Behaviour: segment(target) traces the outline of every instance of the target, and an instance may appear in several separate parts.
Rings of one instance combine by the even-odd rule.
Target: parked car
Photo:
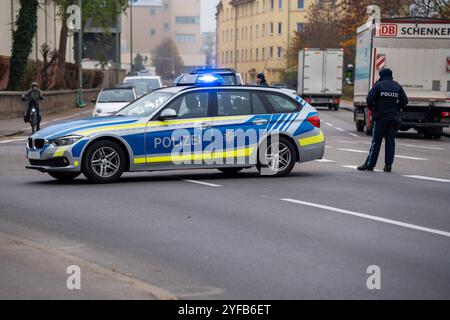
[[[143,83],[121,83],[123,84],[118,84],[114,87],[117,88],[133,88],[136,92],[136,94],[138,98],[151,92],[152,90],[147,84]]]
[[[133,87],[127,87],[123,88],[111,88],[103,89],[98,96],[97,100],[91,100],[95,105],[93,112],[93,117],[102,116],[109,116],[114,114],[114,113],[130,103],[131,102],[137,99],[138,95]]]
[[[134,83],[143,83],[147,84],[150,88],[152,90],[158,89],[162,87],[163,87],[162,81],[160,76],[128,76],[124,79],[123,83],[127,84]]]

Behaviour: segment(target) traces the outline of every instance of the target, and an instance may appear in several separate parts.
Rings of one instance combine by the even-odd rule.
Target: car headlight
[[[57,147],[64,146],[68,146],[73,144],[83,138],[83,136],[75,135],[67,135],[69,136],[64,136],[54,139],[50,140],[49,142],[53,145]]]

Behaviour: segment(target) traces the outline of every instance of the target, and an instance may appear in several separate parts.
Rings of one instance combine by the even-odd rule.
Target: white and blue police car
[[[119,179],[123,172],[152,171],[182,169],[215,168],[227,174],[234,174],[245,168],[256,167],[262,175],[284,176],[291,172],[295,164],[323,158],[325,141],[317,111],[292,91],[273,87],[224,85],[223,78],[214,74],[201,74],[196,80],[196,85],[168,87],[156,90],[131,103],[110,117],[97,117],[62,123],[45,128],[29,137],[27,147],[28,168],[38,170],[60,180],[74,179],[82,173],[93,183],[108,183]]]

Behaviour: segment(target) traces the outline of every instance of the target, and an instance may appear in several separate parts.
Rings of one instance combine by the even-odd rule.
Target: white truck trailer
[[[390,18],[388,19],[380,19],[378,24],[369,22],[357,30],[357,38],[355,76],[354,99],[354,118],[357,130],[371,134],[371,113],[366,106],[366,97],[369,91],[379,78],[378,73],[382,68],[389,68],[393,70],[394,79],[402,85],[409,99],[408,105],[400,114],[401,122],[400,131],[406,131],[412,128],[430,138],[440,138],[443,132],[443,128],[449,126],[450,116],[450,20],[423,18]]]
[[[298,88],[297,93],[306,101],[315,106],[324,106],[330,109],[338,110],[342,93],[343,69],[343,60],[344,58],[343,49],[304,49],[299,52],[298,75]]]

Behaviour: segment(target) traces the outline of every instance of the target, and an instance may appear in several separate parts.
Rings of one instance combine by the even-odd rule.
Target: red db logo
[[[379,32],[380,36],[396,36],[397,34],[397,25],[395,24],[381,24]]]

